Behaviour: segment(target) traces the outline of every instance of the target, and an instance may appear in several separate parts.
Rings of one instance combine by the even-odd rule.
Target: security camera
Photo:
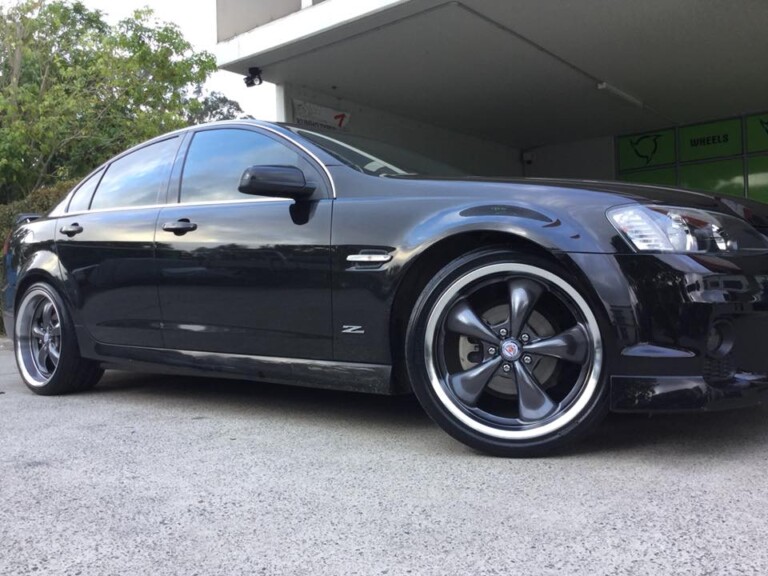
[[[263,82],[261,75],[262,73],[261,69],[257,67],[250,67],[248,70],[248,75],[244,77],[244,82],[247,87],[251,87],[261,85]]]

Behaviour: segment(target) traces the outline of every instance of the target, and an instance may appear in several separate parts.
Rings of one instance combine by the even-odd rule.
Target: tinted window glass
[[[238,186],[242,175],[245,169],[254,165],[284,165],[301,167],[301,156],[284,144],[269,137],[255,132],[235,129],[201,131],[194,136],[189,149],[184,170],[181,191],[181,202],[241,200],[254,197],[239,193]]]
[[[166,189],[178,143],[178,138],[172,138],[142,148],[112,163],[100,183],[91,205],[92,209],[114,208],[157,204],[158,194]]]
[[[80,212],[88,209],[94,191],[103,173],[102,169],[83,183],[79,187],[74,194],[69,205],[68,212]]]
[[[342,132],[323,132],[294,127],[289,129],[310,141],[341,162],[365,174],[382,177],[418,175],[457,177],[466,176],[463,171],[410,150],[381,141]]]

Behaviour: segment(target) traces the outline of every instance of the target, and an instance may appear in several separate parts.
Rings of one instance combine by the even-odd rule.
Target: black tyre
[[[562,269],[545,259],[501,249],[473,252],[450,263],[427,285],[412,312],[406,338],[406,362],[413,390],[430,417],[450,435],[473,448],[496,455],[527,456],[552,452],[583,435],[603,419],[609,405],[603,365],[604,358],[601,314],[590,306],[589,300]]]
[[[22,296],[16,311],[14,335],[15,356],[19,370],[26,385],[34,392],[41,395],[55,395],[88,389],[95,385],[104,373],[98,363],[81,358],[72,320],[62,299],[50,285],[41,282],[31,285]]]

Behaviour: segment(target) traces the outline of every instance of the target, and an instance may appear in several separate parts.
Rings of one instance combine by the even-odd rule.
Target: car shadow
[[[645,452],[650,451],[662,458],[667,451],[670,455],[684,454],[690,457],[712,457],[721,454],[735,455],[752,452],[765,452],[768,442],[768,410],[763,405],[729,411],[658,414],[652,415],[611,413],[595,431],[572,449],[569,454],[574,456],[595,453],[640,451]]]
[[[178,404],[180,409],[194,412],[197,418],[206,418],[206,411],[228,414],[278,413],[286,420],[316,418],[339,420],[347,426],[380,427],[385,435],[393,427],[402,432],[438,431],[412,395],[384,396],[225,379],[158,375],[110,371],[92,394],[120,395],[120,401],[133,404],[153,403],[160,399],[167,405]],[[768,407],[755,407],[731,411],[648,415],[611,413],[588,437],[554,457],[561,458],[631,452],[678,455],[682,452],[692,457],[712,457],[726,452],[731,455],[764,450],[768,443]],[[440,449],[449,448],[465,454],[472,450],[454,442],[446,442]],[[440,433],[430,438],[445,436]]]

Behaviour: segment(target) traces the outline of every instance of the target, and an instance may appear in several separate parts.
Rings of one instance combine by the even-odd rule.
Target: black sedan
[[[477,449],[502,455],[525,455],[555,450],[592,429],[608,411],[680,411],[722,408],[757,402],[768,388],[768,348],[762,340],[768,327],[768,207],[742,200],[655,187],[591,181],[497,180],[467,177],[448,167],[360,137],[251,120],[200,126],[162,136],[123,153],[89,174],[48,216],[22,216],[6,247],[2,298],[4,327],[13,337],[19,373],[32,391],[46,396],[91,388],[109,367],[228,377],[385,394],[414,392],[429,415],[452,436]]]

